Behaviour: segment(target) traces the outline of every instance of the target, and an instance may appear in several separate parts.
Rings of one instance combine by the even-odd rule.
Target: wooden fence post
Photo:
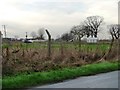
[[[2,34],[0,30],[0,63],[2,60]]]
[[[48,31],[47,29],[46,32],[48,36],[48,55],[50,58],[51,54],[51,36],[49,32]]]
[[[0,83],[0,90],[2,87],[2,34],[0,30],[0,80],[1,78]]]

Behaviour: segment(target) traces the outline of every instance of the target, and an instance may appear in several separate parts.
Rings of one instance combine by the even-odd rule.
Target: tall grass
[[[52,53],[51,57],[48,57],[47,54],[47,44],[45,43],[31,43],[27,44],[23,43],[14,43],[9,46],[5,45],[3,49],[3,75],[8,75],[25,72],[35,72],[44,71],[52,69],[56,69],[64,67],[79,66],[80,66],[92,63],[99,62],[104,55],[108,50],[109,48],[109,44],[82,44],[80,52],[79,49],[78,44],[70,43],[63,43],[62,48],[60,43],[52,43]],[[114,48],[110,55],[105,57],[107,61],[115,59],[116,61],[117,56],[116,52],[116,48],[115,50]]]

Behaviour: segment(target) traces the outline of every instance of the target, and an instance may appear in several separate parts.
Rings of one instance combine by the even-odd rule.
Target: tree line
[[[40,28],[39,27],[38,32],[33,31],[32,30],[31,35],[33,39],[37,39],[44,40],[45,39],[44,35],[45,33],[45,29],[44,28]]]
[[[104,21],[104,18],[101,16],[91,16],[87,17],[83,22],[80,23],[82,24],[72,26],[72,27],[68,33],[65,33],[61,35],[62,36],[56,39],[59,40],[67,41],[74,40],[79,40],[77,41],[81,42],[81,37],[82,39],[85,35],[88,39],[89,36],[97,38],[98,36],[99,31],[101,30],[100,28],[102,25]],[[107,26],[109,30],[109,34],[110,34],[112,38],[112,42],[114,42],[115,39],[119,39],[120,35],[120,30],[118,29],[119,25],[117,24],[112,24]],[[45,39],[44,35],[45,33],[45,29],[43,28],[39,28],[38,32],[31,32],[31,37],[32,35],[33,39],[40,39],[44,40]]]
[[[82,40],[80,39],[84,36],[89,37],[89,36],[97,38],[98,36],[98,34],[101,29],[100,28],[102,25],[104,21],[104,18],[101,16],[90,16],[85,19],[87,20],[84,20],[81,24],[73,26],[70,31],[70,32],[62,34],[60,38],[59,39],[66,41],[73,40],[71,39],[76,39],[80,41]],[[112,24],[107,26],[109,30],[109,34],[110,34],[112,38],[112,43],[115,39],[119,39],[120,35],[120,31],[118,27],[120,26],[117,24]]]

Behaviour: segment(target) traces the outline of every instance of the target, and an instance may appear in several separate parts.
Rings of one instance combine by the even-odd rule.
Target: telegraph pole
[[[7,35],[6,30],[6,25],[2,25],[3,27],[5,37],[5,39]]]

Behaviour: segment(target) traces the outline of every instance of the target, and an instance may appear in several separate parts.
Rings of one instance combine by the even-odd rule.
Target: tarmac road
[[[120,72],[120,71],[113,71],[113,72],[98,74],[99,75],[90,76],[80,77],[72,80],[68,80],[63,82],[52,84],[40,86],[29,89],[27,90],[33,90],[37,88],[118,88],[118,77],[120,80],[120,75],[119,77],[118,72]]]

